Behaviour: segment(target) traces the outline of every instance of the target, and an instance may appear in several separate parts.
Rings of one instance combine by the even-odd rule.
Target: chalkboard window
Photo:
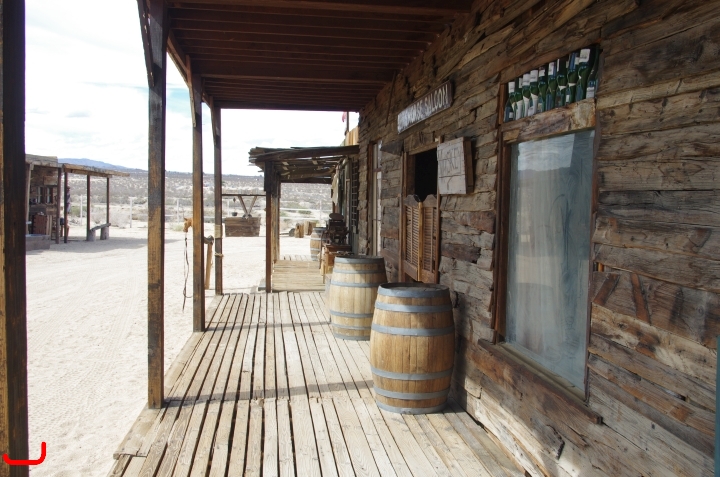
[[[591,264],[590,260],[592,171],[594,130],[514,144],[511,148],[506,318],[506,340],[514,349],[583,390],[585,382],[586,340],[588,321],[588,290]]]

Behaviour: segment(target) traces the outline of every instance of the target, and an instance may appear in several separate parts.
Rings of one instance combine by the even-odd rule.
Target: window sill
[[[587,406],[583,391],[568,383],[563,383],[561,378],[552,376],[538,365],[503,343],[494,345],[481,340],[476,344],[483,348],[494,358],[495,364],[486,363],[484,365],[499,366],[510,369],[512,373],[522,376],[527,382],[538,388],[538,392],[545,392],[552,398],[559,401],[575,410],[589,421],[596,424],[602,424],[602,417]]]
[[[596,100],[593,98],[584,100],[519,120],[503,123],[500,128],[503,142],[507,144],[538,139],[580,130],[594,128],[596,124]]]

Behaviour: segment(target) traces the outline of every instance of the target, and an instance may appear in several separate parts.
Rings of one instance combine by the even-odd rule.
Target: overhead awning
[[[359,153],[359,146],[319,147],[280,149],[255,148],[250,151],[250,162],[265,172],[267,163],[272,162],[274,171],[278,174],[281,183],[321,183],[330,184],[337,165],[346,157],[355,156]]]
[[[470,12],[471,0],[414,1],[408,0],[369,0],[347,1],[325,0],[189,0],[170,2],[169,15],[170,22],[169,49],[171,57],[187,80],[190,73],[202,76],[204,96],[219,108],[358,111],[372,100],[385,85],[393,81],[396,74],[422,53],[455,18],[457,14]],[[143,18],[147,11],[146,0],[138,0]],[[145,27],[142,32],[148,49]]]

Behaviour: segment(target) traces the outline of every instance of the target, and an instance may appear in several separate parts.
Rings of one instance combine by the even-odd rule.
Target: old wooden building
[[[717,186],[720,167],[720,0],[458,0],[434,1],[226,0],[138,0],[150,91],[149,170],[148,406],[118,450],[113,475],[393,475],[712,476],[715,466],[717,337],[720,333],[720,199]],[[205,315],[201,226],[194,229],[194,335],[166,376],[163,367],[164,146],[166,49],[188,83],[194,104],[195,197],[202,203],[201,101],[212,107],[216,191],[221,183],[221,110],[230,108],[359,111],[357,252],[384,257],[390,280],[441,283],[451,289],[457,341],[452,405],[445,413],[398,417],[374,407],[366,348],[331,337],[322,298],[317,294],[222,295],[222,213],[216,209],[216,290],[221,296]],[[10,178],[20,176],[13,158],[22,151],[20,105],[13,95],[22,92],[18,43],[3,41],[3,177],[5,190],[3,319],[2,426],[15,436],[26,437],[24,347],[23,265],[6,253],[16,247],[17,212],[8,208],[21,194]],[[554,108],[530,85],[541,71],[555,80]],[[6,23],[21,18],[18,0],[4,0],[4,39],[23,37]],[[10,439],[1,445],[16,455],[27,455],[27,445]],[[585,50],[585,76],[574,66]],[[195,207],[194,223],[203,224],[202,206]],[[267,181],[268,204],[278,191]]]

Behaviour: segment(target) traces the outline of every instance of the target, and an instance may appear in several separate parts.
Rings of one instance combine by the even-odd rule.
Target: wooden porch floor
[[[318,261],[312,261],[310,255],[287,255],[273,265],[272,286],[273,291],[278,292],[284,291],[291,292],[318,291],[324,291],[325,287],[319,267]]]
[[[193,334],[166,376],[167,405],[162,410],[144,410],[118,449],[110,476],[237,476],[241,475],[286,476],[385,475],[522,476],[479,425],[453,402],[445,412],[431,415],[404,416],[379,410],[373,399],[368,343],[334,339],[322,295],[313,292],[240,295],[226,295],[212,303],[207,332]]]

